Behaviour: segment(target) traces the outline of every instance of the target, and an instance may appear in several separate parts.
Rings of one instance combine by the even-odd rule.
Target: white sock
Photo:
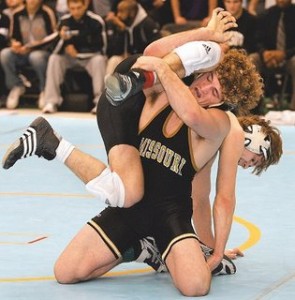
[[[74,149],[75,147],[70,143],[64,139],[62,138],[56,151],[56,155],[57,159],[64,163],[65,161],[69,156]]]

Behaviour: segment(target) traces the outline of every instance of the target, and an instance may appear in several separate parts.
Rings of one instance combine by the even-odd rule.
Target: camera
[[[72,38],[70,37],[77,36],[79,34],[79,30],[68,30],[64,32],[66,33],[65,34],[67,38]]]

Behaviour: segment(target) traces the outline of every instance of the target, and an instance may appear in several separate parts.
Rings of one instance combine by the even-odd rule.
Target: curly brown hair
[[[252,173],[259,176],[262,172],[267,170],[269,166],[273,165],[278,163],[281,157],[283,152],[282,147],[282,140],[280,132],[276,127],[271,126],[270,121],[255,115],[244,116],[238,117],[238,121],[245,132],[247,132],[247,127],[255,124],[261,126],[264,134],[270,138],[270,147],[268,151],[267,159],[263,160],[262,164],[254,168]]]
[[[249,58],[244,50],[232,49],[225,53],[223,60],[216,69],[216,72],[222,88],[223,99],[225,103],[229,104],[231,106],[235,107],[235,115],[244,115],[248,114],[250,110],[256,107],[263,94],[263,82],[262,78],[255,68],[255,66]]]

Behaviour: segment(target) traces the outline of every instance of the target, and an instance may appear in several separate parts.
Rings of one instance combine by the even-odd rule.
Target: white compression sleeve
[[[179,57],[182,63],[185,70],[185,76],[189,76],[196,71],[213,67],[218,64],[221,58],[221,48],[217,43],[209,41],[192,41],[194,42],[189,42],[181,46],[177,47],[174,51]]]
[[[100,175],[90,181],[86,185],[86,189],[92,194],[103,201],[108,205],[114,207],[123,207],[125,202],[125,190],[124,185],[121,179],[117,173],[112,171],[107,167]]]

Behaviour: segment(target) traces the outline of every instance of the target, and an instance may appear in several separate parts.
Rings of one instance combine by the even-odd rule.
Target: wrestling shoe
[[[61,137],[56,134],[50,124],[43,117],[39,117],[33,121],[21,137],[10,146],[3,158],[2,165],[4,169],[8,169],[14,165],[17,160],[28,157],[34,155],[50,160],[54,159],[56,155],[56,150],[60,142]]]
[[[212,275],[216,276],[221,275],[228,275],[235,274],[236,272],[236,267],[232,260],[225,255],[224,256],[222,260],[218,266],[212,271]],[[199,240],[199,241],[201,248],[201,249],[205,256],[207,258],[212,255],[214,250],[203,243]]]
[[[160,253],[158,249],[155,240],[151,237],[147,237],[140,240],[141,250],[142,250],[139,256],[135,261],[138,262],[143,262],[147,264],[152,267],[155,271],[160,272],[167,272],[167,269],[161,257]]]
[[[145,82],[145,78],[143,72],[134,70],[132,70],[126,74],[114,73],[106,78],[105,84],[106,90],[106,96],[108,100],[113,106],[117,106],[121,104],[125,100],[129,97],[137,93],[142,90]]]
[[[218,266],[212,271],[212,275],[214,276],[223,275],[231,275],[236,273],[236,267],[232,260],[225,255],[224,255],[222,260]]]

